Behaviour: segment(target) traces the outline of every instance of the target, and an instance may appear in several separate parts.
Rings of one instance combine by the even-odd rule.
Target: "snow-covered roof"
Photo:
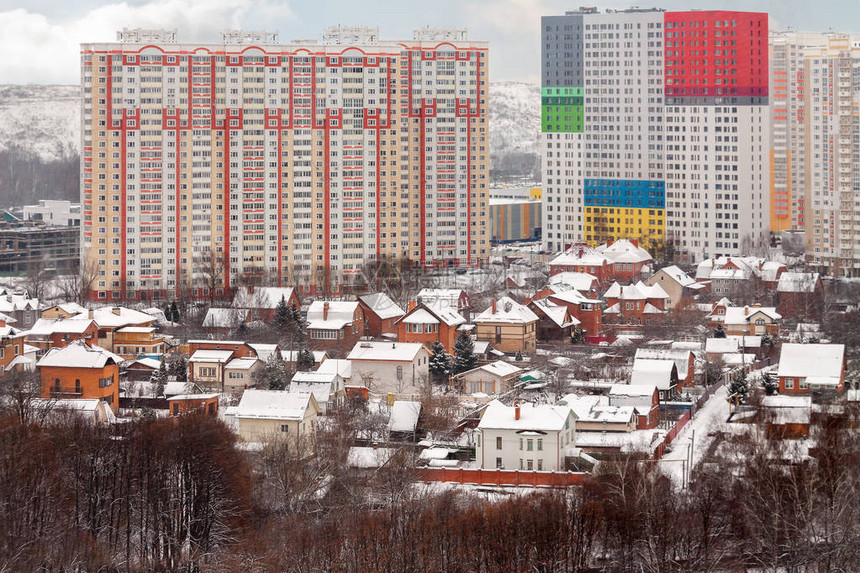
[[[422,288],[417,295],[424,304],[433,305],[442,308],[452,309],[456,311],[462,310],[459,305],[461,297],[464,292],[462,289],[449,289],[427,288]]]
[[[233,351],[229,350],[221,350],[199,349],[190,357],[189,362],[206,362],[227,363],[233,355]]]
[[[783,317],[777,312],[775,307],[743,306],[745,307],[725,307],[725,313],[722,317],[723,321],[726,325],[742,325],[749,324],[750,320],[754,318],[756,314],[760,313],[768,317],[772,320],[779,320]]]
[[[611,263],[622,262],[637,263],[651,261],[652,257],[648,251],[640,247],[627,239],[621,239],[614,241],[611,245],[603,244],[598,246],[595,250],[606,256]]]
[[[225,369],[232,370],[249,370],[261,361],[255,357],[239,357],[231,360],[226,364]]]
[[[264,287],[258,286],[253,288],[253,295],[247,287],[242,287],[238,290],[233,302],[233,306],[237,307],[269,309],[275,309],[283,297],[289,306],[294,290],[292,287]]]
[[[628,397],[647,397],[650,401],[653,397],[654,392],[657,388],[657,384],[613,384],[610,389],[609,396]]]
[[[359,299],[378,316],[383,320],[403,316],[405,313],[393,300],[384,293],[378,293],[359,296]]]
[[[119,328],[132,325],[146,325],[151,324],[154,320],[153,316],[143,312],[123,307],[101,307],[93,311],[93,318],[99,327],[104,328]]]
[[[740,343],[739,339],[725,337],[727,338],[708,338],[705,342],[705,350],[707,354],[721,354],[738,352],[740,348]]]
[[[336,373],[341,376],[345,380],[349,380],[352,376],[352,362],[345,359],[326,359],[321,363],[317,369],[317,372]]]
[[[57,333],[80,334],[85,332],[93,323],[93,320],[89,319],[62,319],[56,321],[53,325],[52,332]]]
[[[571,406],[577,417],[576,424],[589,423],[628,424],[635,421],[635,412],[633,406],[617,406],[606,404],[604,396],[583,396]]]
[[[388,426],[390,432],[414,432],[417,427],[421,409],[421,403],[416,401],[394,401],[392,406]]]
[[[473,319],[474,323],[498,323],[525,324],[537,321],[538,317],[526,306],[521,304],[506,296],[504,296],[497,301],[488,308]]]
[[[575,417],[570,406],[564,406],[543,404],[521,403],[519,420],[515,418],[515,406],[508,406],[497,400],[493,400],[487,406],[481,418],[478,428],[483,429],[499,429],[543,431],[559,431],[564,429],[569,416]]]
[[[169,401],[178,401],[201,400],[206,400],[219,397],[219,393],[192,393],[190,394],[179,394],[170,396]]]
[[[229,308],[214,308],[209,308],[202,324],[203,328],[234,328],[242,322],[248,319],[249,309]]]
[[[155,327],[129,326],[123,327],[117,330],[117,332],[122,333],[137,333],[142,334],[155,332]]]
[[[346,359],[351,360],[387,361],[406,362],[412,362],[422,351],[426,353],[426,348],[420,343],[387,342],[381,341],[359,341],[350,352]]]
[[[358,301],[314,301],[310,306],[307,313],[308,328],[322,330],[339,330],[353,322],[355,313],[358,306]]]
[[[300,383],[312,384],[323,383],[331,384],[337,381],[339,374],[336,372],[327,372],[318,370],[316,371],[304,371],[296,372],[291,380],[291,384]]]
[[[378,468],[386,464],[396,452],[397,448],[384,448],[364,446],[354,446],[349,448],[347,459],[347,466],[360,469],[369,469]]]
[[[522,373],[522,369],[508,362],[499,360],[478,367],[472,370],[463,373],[463,375],[479,371],[488,373],[502,378],[514,375],[518,375]]]
[[[75,302],[66,302],[64,303],[57,304],[49,308],[56,308],[67,314],[72,315],[76,315],[84,313],[88,313],[88,309]]]
[[[576,265],[585,266],[601,266],[609,263],[609,258],[595,249],[583,244],[573,245],[573,246],[565,252],[557,256],[549,262],[550,266],[572,266]]]
[[[845,353],[845,344],[807,344],[783,343],[781,350],[778,372],[778,376],[834,379],[838,382],[842,377]]]
[[[662,288],[659,284],[654,284],[653,286],[649,286],[640,281],[633,285],[622,286],[617,281],[612,284],[603,296],[607,299],[616,299],[626,301],[656,299],[663,299],[668,300],[670,297]]]
[[[692,353],[689,349],[677,349],[637,348],[635,355],[636,358],[667,360],[671,360],[675,362],[679,376],[686,375],[689,365],[690,357]]]
[[[576,272],[569,271],[555,274],[548,279],[547,284],[551,286],[558,286],[571,288],[581,292],[588,292],[592,287],[598,283],[597,277],[588,273]]]
[[[163,393],[165,397],[179,395],[198,394],[202,392],[198,386],[192,382],[170,381],[165,384]]]
[[[576,290],[569,290],[553,293],[550,297],[556,300],[577,305],[585,303],[590,304],[600,304],[603,302],[598,299],[591,299]]]
[[[159,370],[161,363],[161,361],[153,358],[144,357],[133,361],[131,364],[139,364],[147,368],[150,368],[154,370]]]
[[[814,293],[819,280],[819,273],[784,272],[780,277],[777,287],[777,292],[810,293]]]
[[[565,328],[569,326],[575,326],[581,324],[579,320],[569,314],[566,306],[558,305],[547,298],[533,301],[533,304],[537,307],[557,326],[561,328]]]
[[[83,341],[77,340],[62,348],[52,348],[37,362],[37,366],[44,367],[102,368],[108,364],[118,364],[122,362],[122,358],[105,349],[98,346],[89,346]]]
[[[418,307],[402,320],[403,323],[412,324],[437,324],[441,321],[423,307]]]
[[[734,338],[738,339],[738,347],[743,349],[756,348],[760,348],[762,343],[762,336],[754,335],[728,335],[727,338]]]
[[[285,391],[248,389],[243,393],[235,414],[236,418],[246,418],[284,420],[302,420],[310,405],[310,401],[314,399],[311,393],[294,393]]]
[[[675,265],[671,265],[663,268],[656,272],[660,273],[660,272],[664,273],[683,287],[690,288],[698,290],[705,287],[700,283],[699,283],[685,272]]]
[[[18,366],[27,367],[30,365],[34,364],[34,360],[31,358],[24,355],[19,355],[14,357],[4,369],[7,373],[11,371]]]
[[[257,356],[260,360],[267,361],[272,355],[276,353],[279,348],[277,344],[249,343],[246,344],[256,352]]]
[[[26,292],[22,294],[8,294],[0,295],[0,312],[7,313],[24,310],[39,310],[39,300],[34,298],[30,298]]]
[[[786,268],[784,264],[778,261],[765,261],[761,267],[761,277],[764,282],[774,282],[777,280],[777,276],[780,270],[785,270]]]
[[[677,371],[674,360],[663,360],[657,359],[635,358],[634,361],[631,374],[631,385],[641,384],[650,385],[655,385],[661,390],[668,390],[671,386],[671,375],[673,370]]]

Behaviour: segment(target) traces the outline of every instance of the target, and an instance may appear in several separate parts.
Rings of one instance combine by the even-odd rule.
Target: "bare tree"
[[[86,258],[81,264],[76,273],[61,276],[58,280],[59,295],[67,302],[74,302],[81,305],[86,304],[89,293],[93,291],[98,275],[98,268],[93,259]]]

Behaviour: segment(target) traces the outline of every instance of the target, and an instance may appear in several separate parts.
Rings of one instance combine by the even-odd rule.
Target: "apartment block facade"
[[[547,250],[563,250],[580,241],[595,245],[609,239],[634,238],[649,249],[670,240],[677,256],[690,260],[749,251],[764,244],[769,230],[769,176],[768,39],[767,14],[723,11],[667,12],[655,9],[600,12],[592,8],[542,18],[542,134],[544,186],[544,245]]]
[[[367,262],[407,259],[416,265],[481,265],[489,253],[488,182],[488,43],[468,40],[465,30],[423,28],[409,41],[379,41],[377,28],[329,28],[321,40],[281,44],[276,33],[226,31],[218,44],[178,43],[175,31],[128,29],[119,32],[117,43],[82,44],[82,257],[98,265],[99,274],[92,298],[118,300],[221,294],[246,282],[296,286],[308,292],[336,292],[357,278]]]

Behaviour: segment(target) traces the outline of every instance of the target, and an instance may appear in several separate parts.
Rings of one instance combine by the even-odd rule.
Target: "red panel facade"
[[[764,13],[721,11],[697,11],[693,12],[667,12],[664,19],[665,31],[665,53],[664,60],[665,96],[686,98],[731,96],[740,97],[768,97],[768,15]]]

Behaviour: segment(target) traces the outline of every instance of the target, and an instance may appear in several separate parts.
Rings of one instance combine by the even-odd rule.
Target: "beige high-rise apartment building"
[[[227,31],[213,44],[179,43],[175,31],[130,29],[119,32],[117,43],[82,44],[82,258],[99,272],[91,296],[104,301],[220,295],[246,281],[290,285],[312,292],[340,290],[376,261],[407,261],[420,266],[484,264],[489,254],[488,191],[488,43],[469,40],[465,30],[423,28],[407,41],[380,41],[377,29],[334,27],[326,31],[321,42],[303,40],[281,45],[276,33]]]

